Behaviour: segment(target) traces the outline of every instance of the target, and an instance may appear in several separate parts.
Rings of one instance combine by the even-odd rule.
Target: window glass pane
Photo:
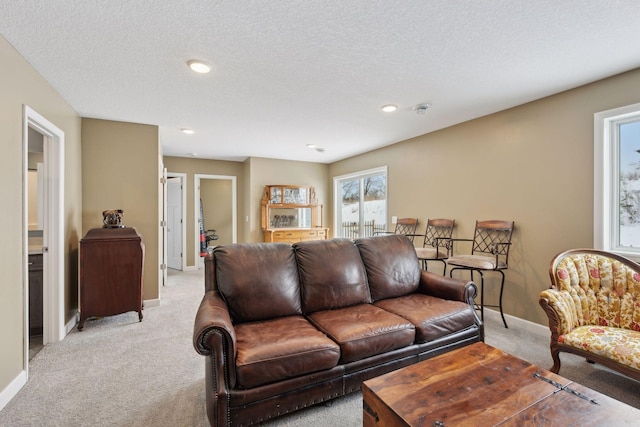
[[[365,236],[371,236],[377,231],[386,231],[386,175],[375,175],[369,177],[363,178],[363,199],[364,221],[362,234]]]
[[[342,224],[341,237],[344,237],[353,239],[359,237],[360,219],[360,179],[353,179],[351,180],[345,180],[340,182],[341,202],[341,218]]]
[[[619,218],[618,241],[620,247],[635,248],[640,248],[640,121],[619,124],[619,164]]]
[[[387,173],[386,167],[382,167],[334,178],[334,192],[336,211],[335,221],[336,237],[354,238],[372,236],[377,231],[386,231]]]

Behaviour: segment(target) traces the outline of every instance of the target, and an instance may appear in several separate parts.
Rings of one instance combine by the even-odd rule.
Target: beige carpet
[[[161,306],[144,309],[144,319],[140,324],[134,312],[86,322],[83,332],[73,331],[61,342],[47,346],[31,360],[29,382],[0,413],[0,426],[168,426],[204,426],[204,358],[196,353],[191,344],[193,321],[203,290],[202,271],[170,273],[168,284],[161,291]],[[510,318],[510,329],[504,329],[496,313],[488,312],[486,316],[486,342],[545,368],[552,365],[548,350],[548,333],[544,327]],[[582,358],[562,354],[562,375],[634,406],[640,408],[640,383],[621,376],[600,366],[587,364]],[[271,421],[267,426],[296,426],[333,427],[362,425],[362,406],[360,392]]]

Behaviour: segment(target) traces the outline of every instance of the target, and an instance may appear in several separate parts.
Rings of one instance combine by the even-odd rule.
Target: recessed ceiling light
[[[192,129],[186,128],[182,128],[181,131],[186,134],[191,135],[195,133],[196,132]]]
[[[210,72],[212,67],[206,63],[202,61],[198,60],[188,60],[187,64],[191,70],[198,73],[205,74]]]
[[[392,112],[396,111],[398,107],[396,105],[390,104],[386,104],[388,105],[384,105],[381,109],[385,112]]]
[[[306,144],[306,147],[310,149],[314,149],[318,146],[315,144]]]
[[[194,152],[188,154],[192,157],[196,157],[199,155],[196,153],[192,153]]]

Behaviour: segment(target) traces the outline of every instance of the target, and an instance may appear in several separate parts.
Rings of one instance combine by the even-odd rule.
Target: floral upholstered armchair
[[[591,249],[574,249],[555,255],[550,266],[551,288],[541,293],[539,303],[548,316],[551,333],[550,349],[554,364],[550,370],[556,374],[560,371],[560,363],[559,352],[566,352],[584,356],[588,361],[599,363],[640,381],[640,265],[624,257],[608,252]]]

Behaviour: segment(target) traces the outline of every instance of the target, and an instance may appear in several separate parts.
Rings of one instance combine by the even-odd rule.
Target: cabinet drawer
[[[284,229],[276,231],[264,231],[264,237],[265,241],[278,242],[294,243],[309,240],[323,240],[327,238],[327,229],[321,229]]]
[[[300,241],[300,238],[299,233],[291,231],[283,231],[281,232],[274,232],[272,237],[272,241],[274,242],[278,242],[293,243]]]

